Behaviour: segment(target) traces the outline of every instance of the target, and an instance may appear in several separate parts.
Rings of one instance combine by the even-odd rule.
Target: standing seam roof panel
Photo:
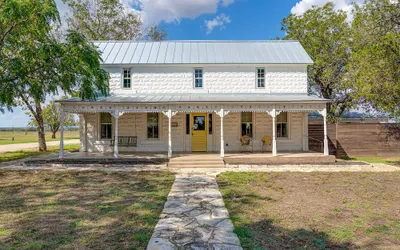
[[[130,43],[130,45],[128,49],[127,50],[126,54],[122,60],[122,63],[125,64],[126,64],[130,63],[133,56],[136,50],[138,44],[136,43]]]
[[[156,63],[158,56],[159,50],[161,43],[154,43],[150,52],[149,58],[148,59],[148,63]]]
[[[156,63],[165,63],[165,58],[166,56],[168,43],[160,43],[159,51],[158,54],[157,58]]]
[[[190,62],[195,64],[198,63],[199,63],[198,48],[198,44],[196,43],[191,43],[190,45],[190,49],[191,53]]]
[[[190,48],[190,44],[188,43],[184,43],[183,46],[182,63],[190,63],[190,55],[191,53]]]
[[[104,50],[102,54],[103,61],[106,62],[109,54],[111,53],[113,46],[114,48],[115,42],[109,42]]]
[[[146,42],[139,42],[137,47],[131,59],[130,63],[134,64],[138,64],[142,55],[144,48],[146,44]]]
[[[95,46],[97,46],[99,51],[102,52],[103,52],[106,46],[107,46],[107,42],[102,42],[98,43],[94,43]]]
[[[104,62],[110,64],[114,62],[114,60],[118,54],[120,49],[121,49],[122,45],[122,43],[120,43],[116,42],[112,50],[107,58],[106,62]]]
[[[182,63],[182,58],[183,44],[178,42],[179,43],[176,43],[175,53],[174,54],[174,58],[173,62],[178,64],[181,63]]]
[[[140,58],[139,61],[140,64],[144,64],[149,63],[149,60],[150,54],[155,43],[149,42],[151,43],[146,42]]]
[[[214,63],[216,62],[215,55],[216,57],[215,52],[215,48],[214,43],[207,43],[206,46],[206,51],[207,59],[208,63]]]
[[[124,56],[126,55],[129,48],[132,43],[123,43],[123,44],[120,49],[118,53],[113,62],[113,63],[118,64],[122,63]]]

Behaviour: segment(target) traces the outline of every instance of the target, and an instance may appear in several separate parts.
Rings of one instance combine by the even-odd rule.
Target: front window
[[[109,113],[101,113],[100,116],[100,130],[101,128],[100,134],[100,138],[103,139],[111,139],[112,137],[112,125],[111,114]]]
[[[159,137],[159,114],[157,113],[148,113],[147,116],[147,138],[152,139],[158,139]]]
[[[241,115],[241,134],[242,136],[246,135],[247,136],[252,137],[252,130],[253,126],[252,119],[252,113],[250,112],[242,112]]]
[[[263,68],[257,68],[257,87],[260,88],[265,88],[265,69]]]
[[[286,138],[288,137],[288,133],[287,116],[287,112],[281,112],[277,117],[277,137],[281,137]]]
[[[194,84],[195,86],[193,87],[198,88],[203,88],[203,70],[201,69],[195,69]]]
[[[131,71],[129,69],[125,69],[123,73],[123,88],[131,88]]]

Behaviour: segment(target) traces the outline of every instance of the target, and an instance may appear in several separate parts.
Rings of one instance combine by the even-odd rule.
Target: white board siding
[[[121,89],[122,73],[123,68],[106,68],[110,74],[110,92],[116,95],[120,94],[139,93],[191,93],[195,92],[218,93],[307,93],[307,66],[303,65],[281,65],[227,66],[207,66],[197,65],[196,67],[180,66],[163,66],[131,67],[131,74],[132,79],[131,83],[132,87],[128,89]],[[203,83],[204,87],[200,89],[193,89],[193,76],[194,68],[203,68]],[[265,67],[266,69],[265,75],[266,83],[266,88],[257,88],[256,83],[256,68]]]
[[[168,118],[160,113],[160,139],[147,139],[147,115],[143,113],[136,114],[132,113],[127,113],[119,118],[119,136],[138,136],[138,147],[119,147],[120,152],[166,152],[168,139]],[[302,123],[305,118],[304,113],[288,113],[289,125],[289,138],[277,138],[277,152],[287,150],[303,150],[303,132],[307,123]],[[226,152],[236,152],[241,150],[240,139],[241,132],[240,119],[240,113],[235,113],[231,112],[224,119],[224,135],[225,143],[229,145],[225,147]],[[110,140],[99,140],[99,114],[86,114],[88,129],[88,139],[87,148],[88,152],[112,152],[113,148],[110,145]],[[172,127],[172,148],[174,152],[191,152],[191,135],[186,135],[186,127],[185,113],[179,113],[172,118],[172,122],[178,122],[178,127]],[[263,136],[268,135],[272,137],[272,118],[266,113],[253,113],[253,119],[254,151],[260,151],[262,143],[261,141]],[[213,114],[213,134],[208,136],[208,143],[207,147],[209,152],[219,152],[220,148],[220,119],[217,115]],[[84,135],[81,133],[81,145],[83,145]],[[81,121],[81,131],[84,129]],[[264,150],[270,150],[266,146]]]

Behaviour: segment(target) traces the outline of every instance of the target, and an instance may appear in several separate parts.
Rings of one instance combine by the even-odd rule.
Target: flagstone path
[[[233,225],[229,217],[227,209],[225,208],[223,200],[216,181],[214,177],[201,174],[178,174],[169,194],[159,221],[146,250],[194,249],[237,250],[241,250],[239,238],[233,231]]]

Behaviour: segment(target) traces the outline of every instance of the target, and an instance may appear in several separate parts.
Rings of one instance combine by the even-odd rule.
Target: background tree
[[[314,64],[308,67],[308,80],[311,92],[315,92],[319,96],[333,100],[333,103],[328,105],[329,116],[332,121],[346,110],[354,105],[356,101],[353,97],[353,90],[351,87],[352,82],[345,79],[346,69],[350,54],[351,41],[351,31],[349,23],[347,21],[347,14],[342,11],[335,11],[333,3],[330,2],[322,7],[314,7],[306,12],[302,15],[296,15],[292,14],[282,20],[282,29],[287,34],[283,39],[292,40],[299,40],[302,45],[314,61]]]
[[[355,6],[354,19],[352,23],[352,33],[354,41],[352,48],[351,58],[348,69],[349,71],[349,78],[355,79],[356,88],[357,88],[356,96],[366,103],[376,109],[390,112],[394,114],[399,112],[400,106],[400,2],[394,3],[389,0],[367,0],[363,6]]]
[[[61,106],[59,103],[55,103],[53,99],[47,105],[42,108],[43,110],[43,120],[45,125],[49,128],[52,133],[51,139],[55,139],[56,137],[56,133],[58,132],[61,125]],[[78,125],[77,121],[75,119],[74,115],[70,113],[66,113],[66,115],[64,121],[64,126],[71,128]],[[30,117],[30,121],[28,125],[31,127],[33,127],[37,128],[38,126],[36,119],[34,118],[30,112],[25,113]]]
[[[142,29],[143,24],[140,16],[136,12],[128,10],[121,4],[119,0],[63,0],[70,8],[71,16],[67,18],[67,23],[69,27],[79,31],[86,36],[87,39],[92,40],[135,40],[143,37],[146,38],[157,41],[166,39],[166,33],[164,28],[155,26],[149,28],[145,34],[143,34]]]
[[[0,3],[0,60],[0,103],[11,106],[23,106],[30,112],[37,123],[38,131],[39,151],[47,151],[45,138],[43,112],[42,105],[48,95],[58,95],[60,91],[70,95],[75,90],[79,91],[79,96],[83,99],[95,99],[99,94],[108,94],[108,73],[100,67],[100,55],[92,43],[88,42],[84,36],[74,31],[68,31],[64,42],[59,41],[51,34],[52,24],[59,24],[59,17],[55,2],[51,0],[8,0]]]

